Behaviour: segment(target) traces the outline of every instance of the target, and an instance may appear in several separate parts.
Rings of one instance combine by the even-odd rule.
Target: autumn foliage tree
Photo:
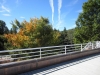
[[[27,48],[28,46],[28,40],[29,40],[28,36],[23,35],[19,34],[5,34],[5,38],[6,37],[8,41],[7,46],[8,46],[7,49],[22,48]],[[10,48],[10,46],[11,46],[11,47]]]
[[[7,42],[8,49],[23,48],[37,47],[44,46],[54,45],[54,41],[56,41],[58,39],[54,37],[54,36],[58,37],[60,34],[57,32],[56,31],[54,35],[52,25],[49,24],[49,20],[46,18],[42,17],[38,18],[31,18],[29,22],[25,20],[21,23],[17,20],[16,19],[13,23],[12,21],[12,26],[14,26],[16,26],[14,27],[18,29],[15,29],[15,32],[13,27],[12,27],[13,31],[11,32],[13,33],[5,34],[6,39],[7,37],[8,43]],[[55,40],[53,39],[55,38]],[[56,35],[57,33],[57,36]]]

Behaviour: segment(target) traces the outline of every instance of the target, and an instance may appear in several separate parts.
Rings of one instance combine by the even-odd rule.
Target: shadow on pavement
[[[58,64],[50,66],[43,68],[31,71],[26,73],[20,74],[21,75],[45,75],[53,72],[59,70],[72,66],[78,64],[82,63],[86,61],[88,61],[95,58],[100,57],[100,53],[96,54],[95,54],[87,56],[80,58],[72,60]]]

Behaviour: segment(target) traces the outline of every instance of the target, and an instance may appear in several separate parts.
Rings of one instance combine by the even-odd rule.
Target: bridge
[[[66,45],[56,46],[44,47],[32,48],[24,49],[10,50],[0,51],[0,75],[32,75],[58,75],[62,73],[62,75],[94,75],[100,75],[100,73],[97,71],[100,71],[100,69],[98,68],[100,65],[98,63],[100,62],[100,58],[98,53],[100,53],[100,41],[95,41],[93,42],[92,42],[81,44]],[[92,62],[94,63],[91,63]],[[47,67],[48,66],[50,67]]]
[[[54,65],[40,69],[31,71],[24,73],[18,75],[100,75],[100,53],[98,54],[92,55],[77,59],[76,59],[69,61]]]

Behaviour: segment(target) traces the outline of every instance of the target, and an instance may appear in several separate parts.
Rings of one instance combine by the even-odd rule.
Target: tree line
[[[29,22],[25,20],[21,22],[19,22],[16,18],[15,20],[11,22],[12,28],[9,30],[6,25],[4,21],[0,20],[0,27],[1,25],[0,30],[1,28],[2,32],[0,35],[3,37],[1,38],[0,39],[3,41],[0,41],[1,45],[1,49],[3,50],[4,49],[13,49],[28,48],[41,47],[45,46],[60,45],[69,44],[71,43],[69,39],[68,38],[67,31],[65,27],[63,31],[56,30],[58,29],[53,29],[52,25],[49,22],[48,18],[41,17],[39,18],[31,18]]]
[[[8,49],[25,48],[41,47],[44,46],[61,45],[69,44],[82,43],[92,41],[100,40],[100,0],[88,0],[87,2],[83,3],[83,7],[82,5],[83,10],[79,15],[76,21],[76,27],[72,29],[66,30],[66,28],[65,27],[63,31],[56,30],[58,29],[53,29],[53,28],[48,19],[48,18],[43,17],[37,18],[31,18],[29,22],[25,20],[21,22],[19,22],[16,18],[15,20],[11,22],[12,28],[9,30],[7,27],[5,22],[1,20],[0,21],[0,50]]]

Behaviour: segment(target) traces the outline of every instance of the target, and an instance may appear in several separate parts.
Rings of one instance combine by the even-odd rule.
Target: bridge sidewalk
[[[100,54],[96,54],[98,55],[93,55],[82,58],[77,59],[73,60],[58,64],[51,66],[36,70],[31,71],[26,73],[20,74],[18,75],[100,75]]]

